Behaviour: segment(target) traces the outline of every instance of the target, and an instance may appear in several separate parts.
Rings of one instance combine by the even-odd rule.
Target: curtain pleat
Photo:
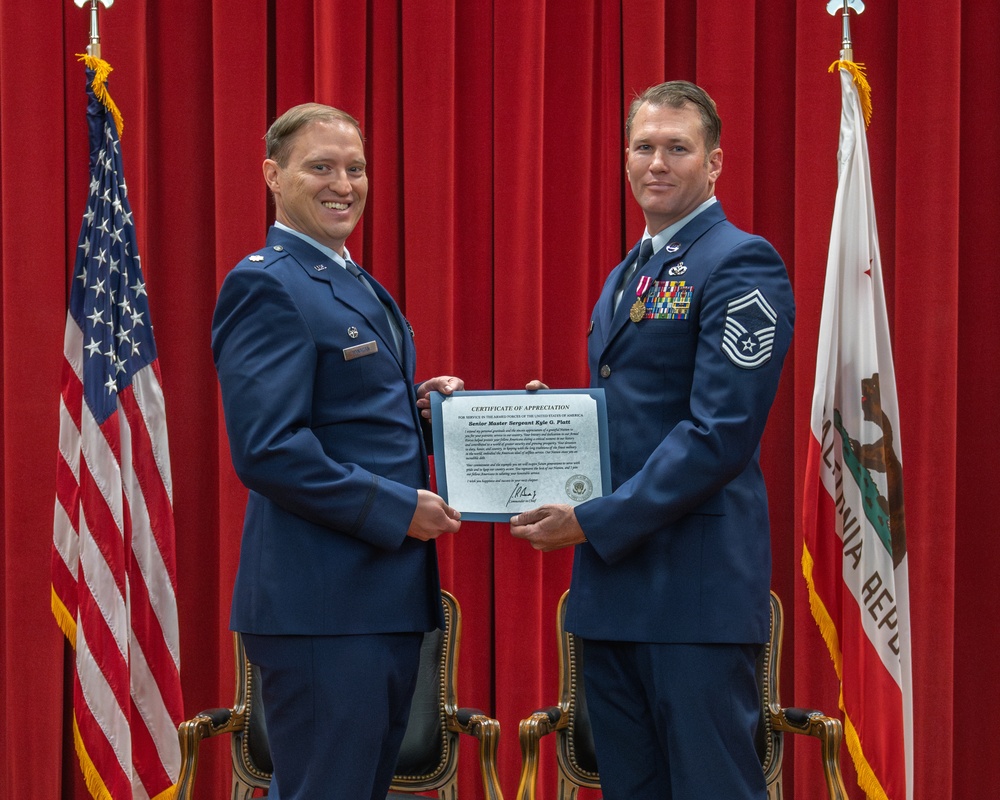
[[[546,69],[549,63],[546,4],[523,0],[494,2],[493,126],[494,136],[492,165],[494,209],[493,268],[493,341],[494,387],[500,389],[519,389],[534,377],[545,379],[542,328],[546,308],[559,317],[567,303],[556,304],[546,293],[546,279],[552,260],[562,257],[543,240],[548,231],[543,225],[544,144],[562,136],[546,128],[544,94]],[[554,564],[510,537],[507,524],[494,526],[495,664],[496,714],[500,719],[507,741],[513,740],[514,719],[552,702],[545,697],[554,690],[543,678],[553,674],[554,657],[542,642],[550,629],[546,607],[537,600],[567,583],[564,579],[546,580]],[[505,745],[498,755],[503,776],[515,776],[520,755]],[[570,220],[559,220],[560,225],[572,227]],[[523,714],[513,714],[515,708],[527,710]]]
[[[784,257],[797,294],[796,334],[762,446],[773,532],[773,583],[786,608],[781,694],[784,702],[836,712],[838,693],[832,666],[809,609],[800,569],[802,480],[825,268],[836,183],[840,90],[827,68],[839,55],[842,25],[817,1],[662,0],[247,0],[237,4],[127,0],[100,11],[102,55],[114,67],[108,86],[124,117],[122,147],[163,375],[174,487],[185,714],[231,703],[234,682],[228,616],[246,493],[233,472],[210,348],[211,316],[220,282],[240,257],[261,246],[274,210],[262,181],[263,134],[277,114],[311,99],[341,107],[362,121],[372,186],[363,220],[347,247],[395,295],[414,329],[418,379],[454,373],[471,389],[519,389],[535,377],[556,388],[587,386],[586,336],[591,310],[607,274],[642,233],[643,218],[624,182],[624,118],[633,96],[662,79],[685,78],[706,86],[721,108],[725,159],[717,193],[732,221],[769,239]],[[999,394],[997,321],[1000,164],[992,152],[1000,117],[1000,8],[985,0],[869,4],[851,23],[856,60],[866,64],[875,106],[868,138],[900,404],[913,631],[916,797],[976,798],[1000,792],[1000,781],[984,766],[998,761],[1000,746],[955,711],[993,707],[1000,664],[987,627],[1000,608],[991,584],[1000,562],[990,489],[1000,470],[993,398]],[[0,796],[22,800],[85,797],[70,732],[64,638],[50,616],[48,596],[62,338],[72,263],[87,189],[84,69],[74,56],[87,48],[88,13],[63,0],[0,0],[0,415],[2,419],[0,594]],[[518,787],[518,720],[557,699],[555,605],[569,583],[571,552],[538,554],[501,524],[470,523],[439,544],[442,584],[457,595],[464,612],[458,700],[501,719],[501,778],[509,798]],[[822,780],[816,743],[793,741],[786,750],[785,797],[818,797]],[[201,753],[199,797],[227,795],[229,746],[209,742]],[[462,750],[461,797],[482,797],[473,743]],[[555,794],[551,743],[544,744],[543,798]],[[842,760],[852,800],[861,798],[845,748]]]
[[[941,438],[932,448],[956,451],[955,518],[935,515],[934,538],[945,551],[954,547],[954,615],[944,631],[954,630],[954,661],[927,665],[937,688],[952,687],[953,709],[950,719],[963,720],[965,711],[996,698],[997,661],[983,645],[990,639],[989,621],[997,617],[997,600],[987,583],[1000,567],[1000,540],[995,536],[996,516],[990,498],[1000,467],[1000,449],[996,447],[994,398],[1000,395],[1000,380],[996,309],[1000,300],[1000,272],[997,268],[997,211],[1000,206],[1000,159],[974,156],[992,141],[1000,99],[1000,16],[987,2],[971,3],[961,22],[961,76],[952,88],[962,99],[951,148],[952,158],[960,158],[958,202],[958,241],[941,272],[958,285],[957,305],[950,310],[957,324],[954,444]],[[1000,742],[989,736],[977,736],[974,745],[967,726],[957,722],[952,729],[953,797],[971,797],[966,776],[978,776],[981,764],[1000,762]],[[915,232],[916,239],[930,243],[935,239],[933,230]],[[953,583],[946,574],[938,577],[944,588]],[[925,69],[932,69],[939,56],[929,59]],[[927,200],[936,204],[933,192],[926,189]],[[939,491],[936,481],[931,493]],[[940,478],[947,485],[948,475]]]
[[[934,574],[956,575],[956,452],[958,372],[955,356],[959,342],[959,272],[967,263],[959,258],[960,118],[960,66],[958,58],[933,59],[933,50],[956,55],[961,52],[961,15],[947,13],[934,30],[933,43],[928,47],[926,28],[915,16],[903,15],[898,21],[896,72],[918,79],[897,81],[895,160],[895,296],[887,295],[897,350],[897,383],[906,393],[908,415],[901,414],[900,429],[904,475],[908,559],[911,565],[911,616],[920,622],[914,632],[914,730],[936,728],[939,685],[954,685],[955,580],[924,582],[925,591],[914,590],[914,565],[933,564]],[[951,769],[958,733],[947,726],[933,740],[939,763],[932,765],[918,756],[915,761],[914,785],[927,785],[938,770]],[[942,796],[950,796],[958,776],[954,774],[937,785]],[[934,183],[934,202],[924,202],[929,181]],[[930,631],[935,645],[921,647]],[[935,122],[928,124],[928,110],[934,108]]]
[[[0,413],[4,418],[0,508],[3,518],[3,539],[0,560],[0,744],[9,755],[25,719],[44,719],[51,731],[33,741],[33,763],[59,764],[62,757],[63,701],[73,692],[62,680],[63,636],[59,629],[40,639],[35,632],[50,630],[53,622],[45,573],[51,547],[51,532],[33,530],[36,517],[19,511],[20,503],[36,499],[32,486],[49,486],[47,509],[53,511],[56,439],[50,432],[58,431],[58,404],[61,334],[66,320],[67,272],[65,238],[39,230],[39,223],[51,219],[51,228],[60,229],[72,208],[81,208],[86,190],[87,135],[69,140],[63,129],[63,98],[68,91],[83,95],[85,82],[82,69],[67,79],[63,65],[71,60],[61,52],[62,16],[44,21],[28,5],[5,9],[0,22],[0,45],[5,59],[13,59],[18,69],[0,69],[0,158],[3,164],[0,191],[0,243],[5,260],[0,282],[3,333],[0,351]],[[29,760],[3,758],[0,787],[35,782],[40,793],[58,797],[61,778],[58,770],[36,771]],[[61,168],[72,148],[83,157],[82,184],[74,187],[64,181]],[[35,642],[31,669],[25,656],[27,640]],[[46,36],[55,44],[47,54],[36,44]],[[14,329],[24,333],[18,345],[10,335]],[[47,176],[35,190],[31,189],[40,174]],[[50,104],[39,103],[41,97],[53,98]],[[85,101],[73,105],[83,113]],[[52,370],[37,368],[51,362]],[[26,458],[39,449],[39,458]],[[30,335],[45,330],[51,335]]]

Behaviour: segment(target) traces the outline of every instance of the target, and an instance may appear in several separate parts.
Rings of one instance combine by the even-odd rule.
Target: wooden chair
[[[558,778],[557,800],[575,800],[580,787],[600,789],[600,780],[582,678],[583,643],[564,629],[567,591],[560,600],[557,610],[560,673],[559,704],[536,712],[519,723],[519,736],[522,754],[522,767],[516,800],[535,800],[537,791],[540,739],[554,732]],[[828,797],[832,800],[846,800],[847,795],[839,764],[839,752],[843,734],[841,722],[818,711],[780,706],[778,685],[783,623],[782,605],[773,590],[770,596],[771,624],[770,640],[763,649],[757,665],[758,682],[761,696],[761,717],[757,735],[757,749],[765,776],[769,800],[782,800],[782,775],[783,733],[802,734],[820,739],[820,752]]]
[[[446,628],[425,634],[415,696],[396,771],[388,798],[403,798],[419,792],[436,791],[440,800],[454,800],[457,796],[457,776],[460,733],[477,738],[479,760],[486,800],[503,800],[496,767],[496,758],[500,732],[498,721],[475,709],[458,707],[456,700],[457,659],[461,632],[461,612],[457,600],[449,592],[441,592]],[[247,660],[240,634],[234,635],[236,674],[236,695],[234,707],[209,709],[182,723],[178,730],[181,749],[181,765],[176,800],[191,800],[202,740],[224,734],[231,734],[232,774],[232,800],[249,800],[257,790],[266,791],[270,783],[272,767],[260,692],[259,670]]]

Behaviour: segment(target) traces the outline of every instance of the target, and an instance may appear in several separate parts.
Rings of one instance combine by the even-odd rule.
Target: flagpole
[[[827,4],[827,12],[836,17],[838,11],[842,12],[842,27],[843,31],[840,58],[844,61],[853,61],[853,50],[850,32],[850,10],[852,9],[859,14],[863,12],[865,8],[863,0],[830,0]]]
[[[842,18],[842,50],[828,71],[838,73],[841,90],[841,122],[837,155],[838,178],[817,349],[817,364],[803,496],[803,572],[809,590],[810,608],[835,664],[847,748],[856,768],[858,785],[869,800],[914,800],[913,709],[908,563],[903,492],[903,462],[899,436],[899,408],[882,276],[866,131],[871,115],[871,90],[862,64],[855,63],[849,23],[850,11],[863,12],[863,0],[829,0],[826,11]],[[881,616],[871,602],[873,590],[883,595],[886,613]]]
[[[830,68],[831,72],[840,69],[845,69],[850,72],[858,92],[866,127],[870,122],[872,114],[871,95],[871,89],[864,72],[864,65],[855,63],[854,59],[850,28],[850,10],[860,15],[865,9],[864,0],[828,0],[826,8],[829,14],[836,16],[839,12],[842,17],[842,37],[840,57]]]
[[[86,116],[89,150],[89,187],[68,296],[59,407],[59,448],[53,530],[51,607],[57,623],[73,646],[72,743],[87,791],[94,799],[174,798],[181,754],[176,730],[183,718],[176,574],[176,531],[165,404],[147,292],[125,180],[120,142],[121,116],[106,87],[111,66],[99,56],[98,1],[110,8],[113,0],[73,0],[79,7],[90,6],[90,47],[79,58],[86,63]]]
[[[89,44],[87,48],[87,54],[95,58],[101,58],[101,54],[99,30],[98,7],[99,2],[103,4],[106,8],[110,8],[115,0],[73,0],[78,7],[82,8],[86,5],[90,5],[90,25]]]

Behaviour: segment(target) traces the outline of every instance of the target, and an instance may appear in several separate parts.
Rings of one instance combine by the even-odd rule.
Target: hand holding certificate
[[[463,519],[507,522],[513,514],[549,503],[574,505],[610,492],[606,407],[602,389],[581,390],[457,392],[448,397],[435,394],[431,396],[437,490],[448,504],[462,512]]]

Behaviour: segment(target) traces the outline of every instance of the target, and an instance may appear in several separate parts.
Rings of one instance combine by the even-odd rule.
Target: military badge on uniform
[[[693,286],[689,285],[684,281],[647,281],[643,298],[637,301],[630,311],[630,318],[634,323],[644,319],[671,320],[685,320],[689,317],[694,290]]]
[[[645,318],[663,320],[684,320],[689,318],[694,287],[683,281],[654,281],[651,286],[647,295],[645,307],[646,309]]]
[[[629,313],[630,319],[633,323],[637,323],[645,318],[645,304],[642,298],[638,298],[631,307]]]
[[[634,323],[638,323],[646,317],[646,308],[645,295],[652,282],[651,276],[642,276],[638,284],[636,292],[637,298],[631,307],[629,314],[630,320]]]
[[[760,291],[756,288],[750,292],[729,302],[725,322],[721,347],[726,356],[737,366],[746,369],[754,369],[762,366],[768,362],[771,356],[776,328],[777,314]]]
[[[252,262],[260,262],[264,261],[264,256],[257,254],[248,256],[248,260]]]

